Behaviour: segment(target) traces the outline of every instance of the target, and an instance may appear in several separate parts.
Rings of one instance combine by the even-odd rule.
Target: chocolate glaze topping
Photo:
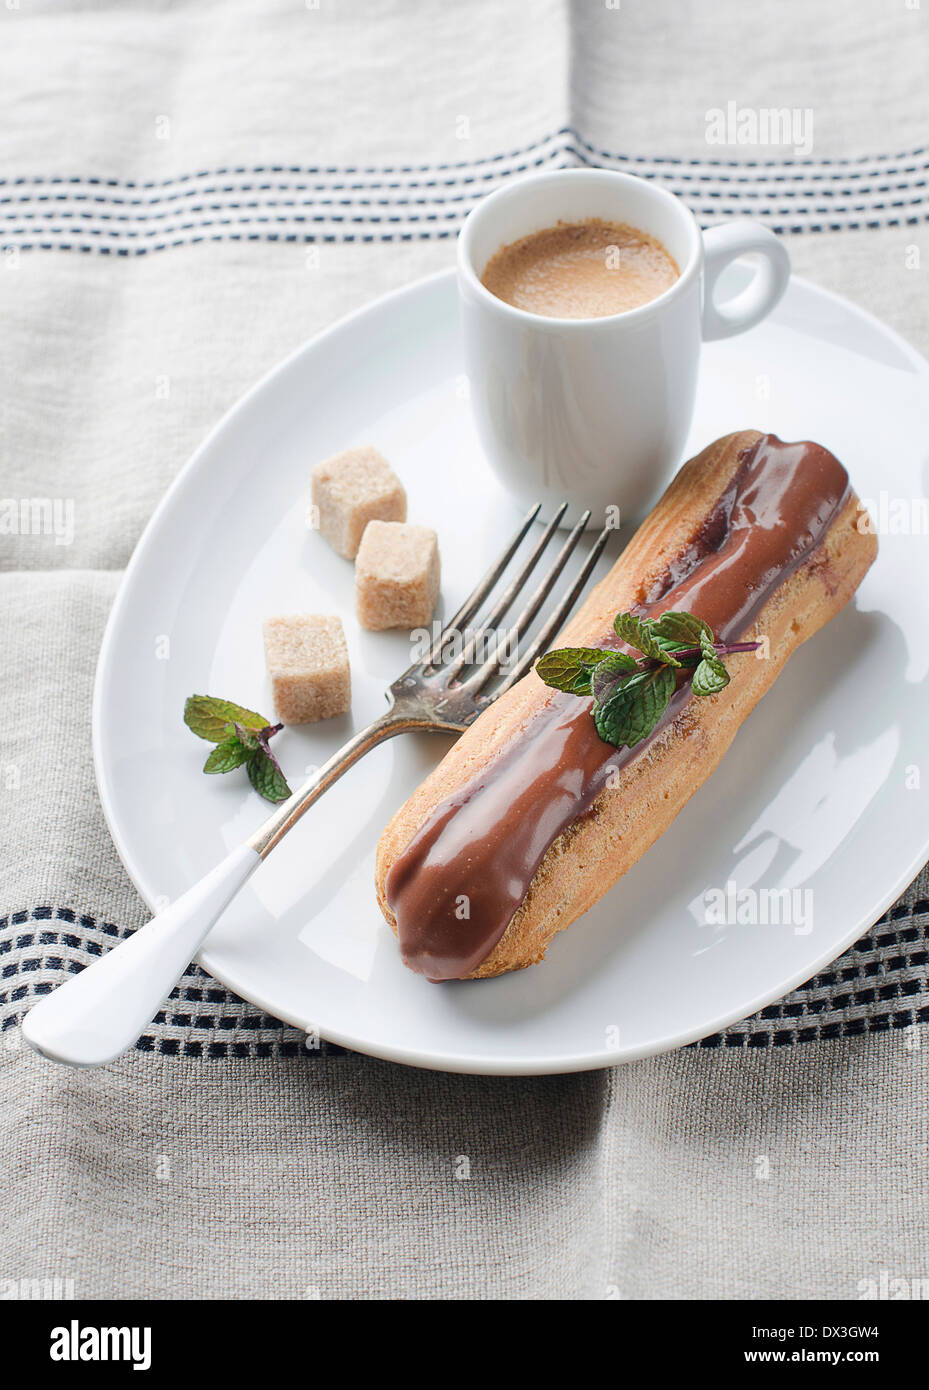
[[[621,751],[601,741],[590,716],[591,701],[551,690],[547,699],[483,769],[436,807],[389,870],[386,899],[396,916],[404,963],[433,981],[460,978],[475,970],[499,942],[550,846],[566,828],[587,813],[611,774],[641,753],[651,740]],[[657,616],[671,608],[691,611],[709,623],[719,641],[735,641],[748,630],[771,593],[815,548],[848,495],[848,475],[835,456],[812,442],[786,444],[768,434],[742,453],[735,476],[695,537],[671,565],[637,611],[644,616]],[[671,721],[691,697],[689,681],[679,687],[652,738]],[[612,630],[588,645],[620,646]]]

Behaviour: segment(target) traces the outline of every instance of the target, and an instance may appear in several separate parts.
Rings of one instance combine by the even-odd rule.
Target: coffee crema
[[[490,259],[480,280],[493,295],[516,308],[542,316],[569,319],[585,319],[616,315],[650,302],[666,291],[680,277],[678,265],[658,239],[628,224],[592,219],[577,223],[563,223],[531,234],[501,248]]]

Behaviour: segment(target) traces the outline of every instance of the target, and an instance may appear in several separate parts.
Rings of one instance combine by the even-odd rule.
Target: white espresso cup
[[[769,230],[751,221],[732,221],[702,232],[685,204],[656,184],[624,173],[598,170],[565,170],[532,175],[512,181],[482,200],[467,217],[458,239],[458,276],[465,360],[478,435],[500,483],[515,500],[526,507],[539,500],[550,513],[564,499],[576,509],[591,508],[593,525],[641,519],[679,466],[693,415],[701,342],[744,332],[765,317],[782,297],[790,274],[789,253]],[[480,279],[491,257],[503,247],[544,228],[591,219],[626,223],[660,240],[681,271],[675,282],[653,300],[616,315],[581,319],[547,317],[518,309],[486,290]],[[749,284],[723,304],[713,302],[717,278],[736,257],[752,255],[759,261]]]

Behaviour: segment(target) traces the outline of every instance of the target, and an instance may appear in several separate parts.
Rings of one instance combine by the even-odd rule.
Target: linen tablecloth
[[[47,1064],[22,1046],[17,1023],[32,1000],[147,919],[107,835],[94,788],[90,742],[91,685],[101,633],[124,567],[152,509],[193,448],[248,385],[320,328],[383,292],[451,263],[459,221],[482,193],[525,170],[588,164],[643,173],[681,194],[704,223],[750,213],[787,237],[796,271],[863,304],[927,352],[929,9],[901,0],[677,4],[672,0],[470,0],[272,0],[256,3],[7,3],[0,11],[0,423],[4,520],[0,528],[0,815],[3,849],[0,906],[0,1296],[330,1298],[862,1297],[884,1277],[925,1277],[929,882],[923,877],[852,951],[796,994],[701,1045],[608,1072],[512,1081],[417,1072],[328,1048],[310,1053],[301,1038],[192,968],[133,1054],[102,1070],[79,1074]],[[788,111],[792,144],[732,144],[741,112]]]

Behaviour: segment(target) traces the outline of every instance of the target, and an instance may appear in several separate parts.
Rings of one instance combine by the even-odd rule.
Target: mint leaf
[[[249,753],[247,763],[247,770],[250,782],[255,790],[266,799],[272,802],[280,802],[285,800],[292,794],[289,787],[274,759],[261,747]]]
[[[268,725],[268,721],[261,715],[232,702],[209,696],[195,695],[188,698],[185,704],[184,721],[196,736],[218,744],[234,736],[236,722],[248,729],[260,730]]]
[[[228,772],[244,763],[249,755],[249,751],[237,736],[216,745],[208,757],[203,768],[204,773],[211,774]]]
[[[712,643],[713,637],[712,631],[704,621],[687,611],[668,611],[654,624],[653,635],[659,639],[663,639],[680,647],[699,646],[705,637]]]
[[[643,620],[630,613],[618,613],[614,620],[614,628],[617,634],[624,642],[640,651],[646,656],[658,660],[667,661],[677,667],[680,663],[662,647],[653,635],[653,620]]]
[[[692,683],[692,691],[695,697],[701,697],[716,694],[728,685],[730,677],[723,663],[711,648],[709,653],[704,647],[704,657],[696,667],[693,674]]]
[[[583,648],[566,648],[549,652],[537,661],[535,667],[536,672],[545,683],[551,687],[571,694],[586,695],[591,693],[591,675],[594,669],[609,653],[603,649]],[[636,664],[630,660],[632,667]]]
[[[634,747],[652,732],[665,710],[674,692],[676,683],[673,670],[666,664],[657,669],[632,676],[602,705],[595,705],[593,715],[598,734],[606,742],[619,747]]]
[[[591,677],[591,693],[599,704],[605,703],[620,686],[639,670],[636,661],[625,653],[614,652],[604,657],[597,666]]]

